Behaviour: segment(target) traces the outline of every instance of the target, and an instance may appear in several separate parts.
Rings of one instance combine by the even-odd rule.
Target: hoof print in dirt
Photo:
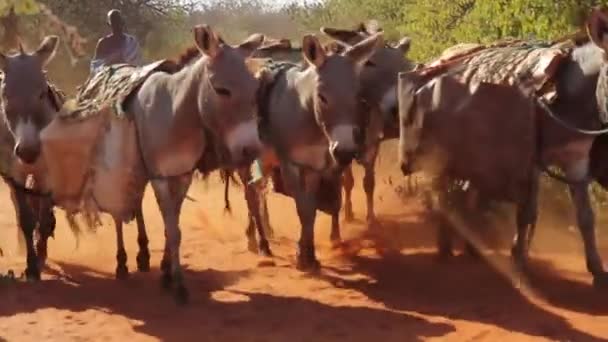
[[[275,267],[276,265],[276,263],[274,259],[268,258],[264,258],[260,260],[259,260],[257,264],[257,267],[262,267],[260,268],[267,267]]]

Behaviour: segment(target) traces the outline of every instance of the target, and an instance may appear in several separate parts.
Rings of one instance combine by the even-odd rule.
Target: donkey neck
[[[166,83],[166,89],[168,94],[172,100],[172,108],[175,116],[195,116],[200,124],[199,97],[201,83],[205,80],[207,59],[204,57],[185,66],[177,72],[168,76]]]
[[[293,84],[293,88],[298,96],[303,110],[309,113],[314,115],[314,99],[317,80],[317,75],[313,67],[308,66],[303,70],[298,70],[295,75]]]
[[[558,74],[558,99],[556,104],[556,108],[561,115],[569,117],[574,120],[591,120],[596,121],[599,115],[605,117],[608,115],[608,104],[606,103],[608,94],[608,70],[604,51],[590,42],[583,45],[576,47],[572,52],[569,59]],[[599,94],[603,91],[603,95]]]

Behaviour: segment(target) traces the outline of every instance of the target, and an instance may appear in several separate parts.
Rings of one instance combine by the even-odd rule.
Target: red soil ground
[[[222,185],[214,175],[208,182],[196,181],[189,192],[198,202],[186,202],[181,218],[183,234],[182,255],[192,302],[187,307],[177,307],[170,296],[161,292],[158,269],[164,241],[161,222],[151,190],[146,195],[144,208],[150,239],[153,271],[145,274],[135,272],[136,230],[133,223],[125,227],[131,277],[125,281],[114,280],[115,231],[109,221],[94,235],[83,236],[78,249],[60,210],[55,239],[49,243],[49,267],[40,283],[0,284],[0,341],[353,341],[528,341],[545,340],[568,341],[608,341],[608,292],[595,290],[585,269],[579,234],[559,222],[553,222],[542,216],[532,253],[531,276],[527,279],[515,276],[511,269],[506,247],[491,253],[486,262],[459,255],[446,264],[436,261],[434,252],[435,226],[416,198],[405,201],[397,195],[390,179],[401,179],[387,160],[381,160],[376,196],[377,210],[381,226],[372,233],[367,232],[362,221],[342,225],[347,246],[338,251],[331,249],[328,241],[330,221],[323,213],[318,215],[316,237],[319,257],[323,267],[319,275],[310,275],[294,270],[294,258],[299,226],[292,201],[279,195],[269,195],[269,205],[276,236],[271,245],[276,255],[276,266],[266,267],[258,256],[247,251],[245,238],[246,212],[242,191],[234,188],[231,192],[234,212],[232,216],[223,213]],[[14,214],[6,188],[1,186],[5,205],[0,208],[0,243],[5,255],[0,258],[0,274],[10,269],[24,270],[23,257],[16,252]],[[365,207],[359,169],[353,207],[357,218],[364,217]],[[504,243],[511,232],[502,232],[501,238]],[[608,259],[608,249],[603,248],[603,256]],[[608,238],[600,235],[605,246]]]

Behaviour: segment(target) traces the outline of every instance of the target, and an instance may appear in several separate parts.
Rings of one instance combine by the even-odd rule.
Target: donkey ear
[[[400,50],[401,50],[404,55],[408,53],[411,47],[411,38],[407,37],[403,37],[397,44],[395,47],[396,48]]]
[[[257,33],[258,34],[253,34],[247,38],[244,42],[243,42],[237,47],[240,49],[245,53],[246,57],[248,57],[257,49],[261,46],[265,39],[264,35]]]
[[[597,46],[603,50],[608,52],[608,37],[605,36],[608,34],[608,15],[599,7],[595,7],[592,11],[589,18],[586,23],[586,27],[587,33],[592,42]]]
[[[215,57],[218,53],[220,48],[221,40],[211,28],[209,25],[204,24],[202,25],[198,25],[193,28],[194,36],[195,43],[198,49],[204,54],[210,57]]]
[[[357,44],[351,47],[344,52],[344,55],[350,58],[357,64],[362,67],[376,51],[384,42],[383,35],[382,31],[369,37]]]
[[[355,30],[336,29],[336,28],[321,27],[320,31],[331,38],[337,41],[351,45],[353,45],[363,40],[363,38],[360,33]]]
[[[322,46],[317,38],[313,35],[308,34],[303,37],[302,46],[302,51],[304,59],[310,64],[316,66],[317,68],[321,67],[324,63],[327,57],[325,50]]]
[[[42,61],[42,65],[47,65],[51,61],[55,54],[59,41],[59,37],[54,35],[45,37],[36,51],[35,54]]]

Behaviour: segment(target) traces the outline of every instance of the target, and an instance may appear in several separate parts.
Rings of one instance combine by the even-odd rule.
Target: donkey
[[[44,266],[47,255],[47,239],[53,235],[56,222],[51,198],[36,190],[30,191],[22,186],[28,174],[33,177],[34,185],[39,187],[44,180],[39,178],[44,172],[44,162],[40,157],[40,133],[57,114],[63,104],[65,97],[53,86],[49,84],[43,69],[53,58],[60,39],[55,36],[47,36],[34,53],[29,54],[22,50],[16,55],[7,56],[0,53],[0,68],[4,74],[2,90],[5,126],[2,130],[3,136],[3,144],[14,147],[12,153],[3,148],[2,159],[11,169],[3,177],[10,187],[12,200],[15,206],[18,222],[25,238],[27,253],[27,266],[25,274],[28,279],[35,280],[40,279],[40,270]],[[136,215],[138,234],[139,252],[137,256],[137,263],[139,271],[149,271],[149,255],[147,235],[140,205]],[[129,274],[126,265],[126,254],[124,248],[117,253],[116,277],[123,280]],[[117,235],[122,236],[122,222],[116,221]],[[38,240],[34,250],[34,230],[38,228]],[[121,237],[116,241],[123,241]]]
[[[260,45],[265,37],[259,34],[252,35],[238,46],[230,46],[207,25],[198,25],[193,30],[197,53],[190,53],[191,58],[182,59],[179,71],[170,74],[160,72],[152,74],[125,104],[125,110],[134,115],[140,152],[147,177],[151,183],[164,221],[166,242],[161,264],[163,285],[166,289],[173,285],[175,299],[180,303],[185,303],[189,297],[184,282],[179,252],[181,237],[179,218],[182,204],[191,181],[192,171],[202,157],[208,143],[212,138],[224,154],[223,167],[240,167],[251,164],[258,155],[262,147],[258,134],[256,117],[256,98],[259,82],[246,66],[246,60]]]
[[[24,184],[28,175],[35,169],[45,168],[37,158],[40,152],[39,132],[56,114],[62,105],[64,97],[54,86],[50,84],[43,69],[52,60],[59,41],[58,36],[46,36],[34,53],[26,53],[21,45],[18,53],[13,55],[0,54],[0,69],[3,73],[1,89],[3,124],[1,129],[2,151],[2,177],[9,186],[12,200],[16,213],[18,224],[23,233],[27,251],[27,266],[24,274],[28,280],[40,280],[40,268],[45,264],[47,253],[47,240],[54,234],[55,220],[52,202],[49,196],[37,192],[40,180],[33,177],[33,188],[29,189],[18,184]],[[34,231],[38,228],[38,241],[34,247]]]
[[[363,182],[363,186],[366,194],[367,214],[366,218],[368,227],[374,227],[376,223],[376,216],[374,210],[375,166],[380,144],[383,140],[392,139],[397,139],[399,135],[397,109],[393,106],[396,90],[398,73],[411,70],[415,65],[405,58],[411,46],[411,38],[403,37],[399,42],[392,46],[387,44],[377,50],[367,62],[361,73],[361,96],[368,106],[368,115],[369,119],[364,152],[357,160],[364,168],[365,172]],[[383,31],[374,19],[367,23],[362,23],[355,29],[322,28],[322,32],[328,36],[346,47],[351,46],[378,32]],[[350,222],[354,219],[351,196],[354,185],[354,179],[351,165],[345,169],[343,176],[343,185],[345,193],[344,208],[345,219]],[[341,241],[337,214],[332,219],[331,240],[337,242]]]
[[[343,168],[349,165],[353,159],[360,151],[363,135],[359,114],[359,76],[361,69],[383,42],[382,33],[377,33],[338,54],[328,53],[314,35],[307,35],[303,38],[302,48],[305,65],[300,67],[292,65],[280,70],[261,101],[260,107],[261,125],[265,129],[263,135],[275,151],[279,165],[273,169],[280,173],[282,181],[274,186],[283,187],[283,192],[295,198],[297,211],[301,224],[301,231],[297,261],[297,268],[301,270],[317,269],[319,265],[315,255],[314,238],[314,226],[317,209],[321,209],[318,199],[320,185],[328,180],[330,184],[337,183]],[[340,188],[321,190],[338,196],[337,206],[339,211]]]
[[[596,242],[594,218],[588,191],[589,184],[594,177],[604,181],[605,174],[595,174],[599,169],[589,167],[603,157],[603,152],[591,148],[608,130],[595,130],[608,120],[607,99],[607,67],[605,56],[608,51],[607,39],[608,15],[603,9],[595,8],[586,23],[587,33],[585,41],[575,41],[569,54],[560,59],[554,59],[543,72],[552,74],[556,96],[550,104],[545,104],[544,100],[534,97],[534,107],[531,111],[537,118],[525,112],[525,126],[516,128],[512,122],[517,118],[521,119],[523,113],[515,113],[517,103],[509,101],[509,124],[495,126],[494,136],[508,137],[511,143],[508,151],[493,150],[493,154],[504,156],[503,162],[509,158],[528,158],[534,164],[503,164],[504,168],[500,172],[508,172],[504,177],[494,174],[491,182],[479,167],[479,163],[466,166],[454,159],[454,153],[465,151],[464,137],[479,136],[481,127],[490,127],[504,116],[505,107],[496,107],[497,103],[505,103],[505,98],[494,97],[488,98],[488,94],[506,93],[509,86],[485,83],[478,87],[479,95],[487,92],[485,98],[475,95],[453,80],[458,74],[443,76],[421,84],[411,79],[412,75],[401,75],[399,96],[401,133],[400,142],[400,156],[402,169],[406,174],[418,167],[421,160],[417,154],[425,151],[426,143],[433,140],[446,149],[450,158],[445,170],[458,171],[457,177],[470,180],[474,187],[492,196],[505,195],[486,190],[525,175],[527,181],[507,189],[514,190],[521,189],[520,196],[509,196],[505,199],[517,202],[517,231],[511,252],[518,265],[525,266],[531,239],[537,218],[538,177],[541,169],[568,184],[584,246],[587,269],[593,275],[595,287],[606,287],[608,283],[608,274],[603,266]],[[475,125],[466,126],[459,123],[467,113],[457,109],[467,107],[473,110],[494,107],[478,120]],[[475,67],[486,65],[483,60],[478,60],[476,64],[469,61],[479,55],[461,58],[453,70],[457,72],[461,66],[468,78],[474,77]],[[450,130],[461,133],[460,147],[443,143],[449,134],[446,125],[457,124],[457,128],[453,125]],[[554,175],[546,168],[550,163],[563,169],[566,177]],[[457,92],[464,94],[463,101],[456,100]],[[468,149],[468,155],[477,155],[476,149]],[[489,144],[496,144],[496,138],[485,141]],[[531,134],[524,136],[522,128],[526,129]]]
[[[379,48],[365,64],[361,72],[361,95],[364,101],[370,104],[364,110],[364,115],[367,119],[366,139],[364,152],[358,156],[357,161],[365,166],[365,172],[364,185],[367,197],[368,210],[367,221],[369,227],[373,226],[376,220],[373,208],[373,196],[375,181],[374,168],[380,142],[384,139],[398,138],[398,122],[396,106],[384,108],[383,99],[389,93],[394,99],[398,72],[412,69],[412,64],[404,57],[409,50],[411,41],[408,37],[404,37],[396,44],[392,46],[387,44]],[[376,21],[372,20],[368,23],[362,23],[356,28],[352,30],[344,29],[322,28],[322,32],[335,40],[325,46],[327,50],[339,53],[376,33],[381,32]],[[260,58],[271,58],[275,60],[302,63],[302,48],[293,46],[289,40],[282,39],[271,42],[266,42],[253,55]],[[351,195],[354,182],[351,166],[345,168],[341,183],[345,191],[345,217],[348,222],[353,220]],[[339,207],[331,213],[332,219],[332,226],[330,239],[334,245],[340,244],[341,238],[339,226]],[[254,252],[258,251],[255,240],[254,220],[250,213],[249,224],[247,230],[249,249]],[[268,212],[265,198],[262,194],[260,198],[264,231],[272,233],[268,218]],[[261,237],[260,245],[264,244]],[[248,175],[248,171],[243,174]]]

